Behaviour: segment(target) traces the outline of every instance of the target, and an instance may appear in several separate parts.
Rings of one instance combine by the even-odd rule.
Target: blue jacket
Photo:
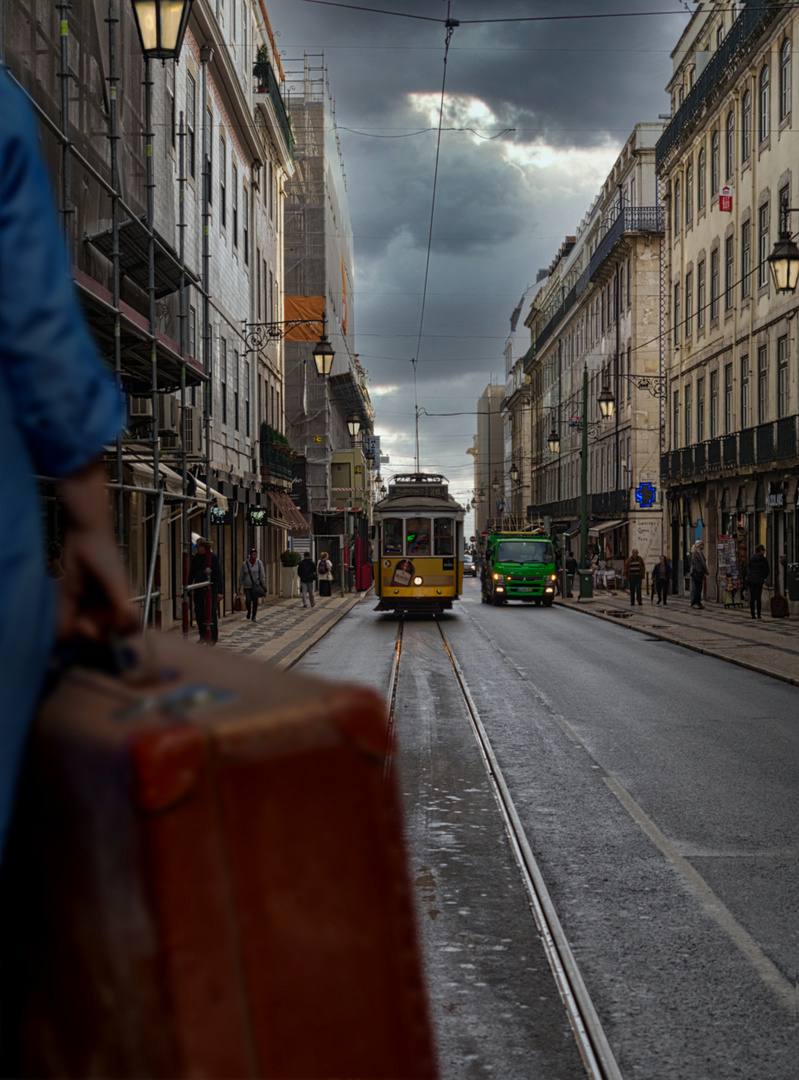
[[[45,571],[45,555],[36,474],[61,478],[83,467],[114,439],[125,418],[121,396],[99,357],[85,325],[70,278],[70,265],[51,198],[49,181],[39,153],[37,129],[26,101],[0,66],[0,356],[0,503],[4,512],[4,526],[0,533],[0,579],[3,583],[3,616],[0,620],[0,853],[1,857],[24,738],[39,695],[55,631],[55,594]]]

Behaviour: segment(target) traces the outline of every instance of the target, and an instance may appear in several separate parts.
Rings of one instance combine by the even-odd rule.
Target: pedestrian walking
[[[246,609],[246,618],[254,622],[257,615],[259,600],[265,596],[265,568],[258,555],[257,549],[252,548],[248,558],[244,560],[240,569],[238,587],[244,590]]]
[[[704,553],[704,544],[703,540],[698,540],[692,548],[689,572],[691,585],[690,590],[690,608],[703,609],[702,598],[705,579],[709,572]]]
[[[765,546],[757,545],[754,553],[748,563],[747,586],[749,593],[751,619],[762,618],[761,605],[763,585],[769,576],[770,572],[769,564],[765,556]]]
[[[574,576],[579,570],[578,563],[570,549],[566,554],[565,565],[567,576],[568,597],[572,598],[572,591]]]
[[[330,597],[332,594],[333,568],[327,552],[321,552],[317,568],[318,590],[320,597]]]
[[[635,605],[636,599],[639,606],[642,606],[642,596],[641,591],[642,581],[645,575],[645,565],[643,560],[640,556],[637,548],[634,548],[631,555],[626,560],[624,566],[624,575],[628,582],[630,593],[630,600],[631,606]]]
[[[661,555],[659,560],[653,569],[652,575],[654,587],[657,593],[657,604],[667,604],[668,600],[669,585],[671,578],[671,566],[665,555]]]
[[[300,580],[300,586],[303,608],[315,606],[314,595],[314,583],[317,578],[316,568],[309,552],[306,552],[297,569],[298,576]]]
[[[220,562],[217,556],[212,550],[211,542],[202,536],[195,541],[195,554],[191,557],[188,585],[209,581],[208,588],[192,590],[194,610],[199,635],[198,644],[205,644],[209,638],[212,646],[218,643],[218,630],[219,603],[224,597],[224,581]]]
[[[0,532],[0,573],[3,583],[3,617],[0,621],[0,682],[3,698],[0,713],[0,857],[3,850],[26,735],[39,698],[55,639],[78,635],[101,643],[112,633],[132,633],[138,626],[110,517],[106,473],[99,456],[125,424],[121,397],[89,334],[70,277],[70,262],[58,223],[32,111],[4,68],[0,68],[0,351],[0,500],[10,524]],[[64,523],[63,564],[48,576],[37,476],[55,477]]]

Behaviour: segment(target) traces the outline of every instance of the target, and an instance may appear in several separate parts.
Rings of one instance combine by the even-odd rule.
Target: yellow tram
[[[435,474],[412,473],[397,475],[390,481],[386,497],[374,506],[376,533],[374,556],[374,587],[379,600],[376,611],[439,613],[450,608],[462,591],[463,571],[463,526],[465,511],[449,494],[446,478]]]

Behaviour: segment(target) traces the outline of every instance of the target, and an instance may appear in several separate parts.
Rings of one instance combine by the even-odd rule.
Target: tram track
[[[457,659],[451,649],[441,622],[435,619],[442,645],[452,669],[465,711],[473,733],[533,915],[549,966],[567,1015],[575,1041],[588,1077],[592,1080],[623,1080],[622,1076],[551,898],[490,741]],[[400,618],[388,693],[389,707],[389,739],[393,738],[402,652],[402,643],[405,620]]]

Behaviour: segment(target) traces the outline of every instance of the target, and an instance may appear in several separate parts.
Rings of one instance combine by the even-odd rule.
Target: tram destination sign
[[[448,498],[448,485],[439,483],[431,484],[405,483],[399,483],[392,486],[391,492],[395,497],[408,496],[421,496],[437,498]]]

